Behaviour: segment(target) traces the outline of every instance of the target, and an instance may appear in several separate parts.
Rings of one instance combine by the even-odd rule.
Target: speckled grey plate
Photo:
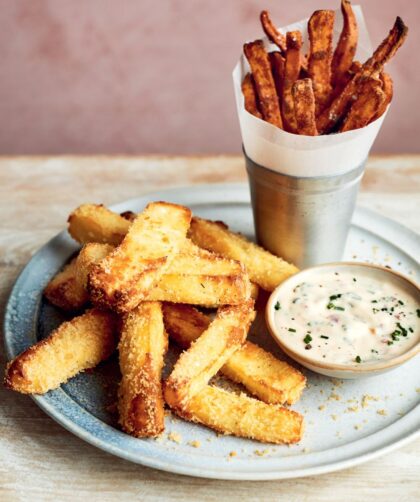
[[[81,374],[60,388],[43,396],[33,396],[34,401],[56,421],[84,440],[108,452],[137,463],[172,472],[209,478],[251,480],[280,479],[324,473],[356,465],[401,446],[419,435],[420,419],[420,375],[417,358],[386,374],[359,381],[336,381],[305,371],[308,378],[308,387],[294,408],[305,415],[306,431],[302,443],[288,447],[268,445],[232,437],[220,437],[208,429],[168,415],[165,434],[157,440],[138,440],[117,430],[115,417],[111,411],[118,379],[118,364],[115,356],[92,372]],[[49,280],[78,248],[64,231],[37,252],[20,275],[11,294],[5,316],[5,344],[8,357],[13,357],[49,333],[65,316],[42,300],[42,290]],[[345,258],[388,265],[414,278],[418,272],[419,237],[408,229],[367,210],[358,208],[354,216]],[[232,228],[249,236],[253,236],[252,219],[247,184],[228,184],[190,187],[152,193],[113,207],[117,211],[131,210],[139,211],[151,200],[165,200],[188,205],[200,217],[225,220]],[[250,338],[277,355],[283,355],[268,335],[263,318],[259,317],[253,325]]]

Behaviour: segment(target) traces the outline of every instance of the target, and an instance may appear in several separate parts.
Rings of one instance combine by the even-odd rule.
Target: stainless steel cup
[[[244,152],[250,188],[256,234],[258,242],[268,250],[301,268],[317,264],[341,260],[344,250],[360,181],[364,172],[365,162],[346,173],[341,175],[314,177],[295,177],[277,172],[257,164],[250,159]]]

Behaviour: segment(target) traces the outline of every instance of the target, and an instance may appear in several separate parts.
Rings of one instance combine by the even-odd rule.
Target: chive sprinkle
[[[356,355],[355,362],[360,363],[361,363],[361,359],[359,355],[357,357]]]
[[[275,310],[277,311],[281,309],[281,306],[279,301],[277,301],[274,307]]]
[[[329,339],[329,337],[324,335],[321,335],[320,338],[327,339]]]
[[[420,318],[420,309],[418,309],[416,310],[417,314],[417,317]]]
[[[306,335],[304,339],[303,340],[305,344],[309,344],[312,340],[312,337],[310,335]]]
[[[333,301],[337,299],[341,298],[342,294],[335,294],[337,295],[333,295],[328,298],[330,299],[328,300]]]
[[[288,331],[291,332],[296,332],[296,329],[292,328],[288,328]]]
[[[402,300],[398,300],[398,302],[400,305],[404,305],[404,302]]]

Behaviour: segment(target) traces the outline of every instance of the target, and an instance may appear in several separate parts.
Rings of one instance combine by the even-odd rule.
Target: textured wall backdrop
[[[201,153],[240,152],[240,140],[231,80],[231,71],[236,62],[244,40],[260,36],[258,13],[263,8],[268,8],[280,26],[302,18],[319,8],[337,8],[340,0],[264,0],[112,0],[0,0],[0,96],[1,108],[0,131],[0,154],[49,153]],[[388,68],[395,81],[395,101],[374,147],[377,152],[419,152],[418,127],[420,72],[418,63],[420,46],[420,2],[416,0],[360,0],[375,45],[386,35],[396,15],[401,15],[410,28],[408,41]]]

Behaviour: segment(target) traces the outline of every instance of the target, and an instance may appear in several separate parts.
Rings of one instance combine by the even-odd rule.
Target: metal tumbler
[[[284,174],[256,164],[244,152],[250,188],[256,234],[258,242],[266,249],[301,268],[323,263],[341,260],[345,247],[360,181],[364,172],[365,162],[344,174],[330,176],[310,177],[297,177]]]

